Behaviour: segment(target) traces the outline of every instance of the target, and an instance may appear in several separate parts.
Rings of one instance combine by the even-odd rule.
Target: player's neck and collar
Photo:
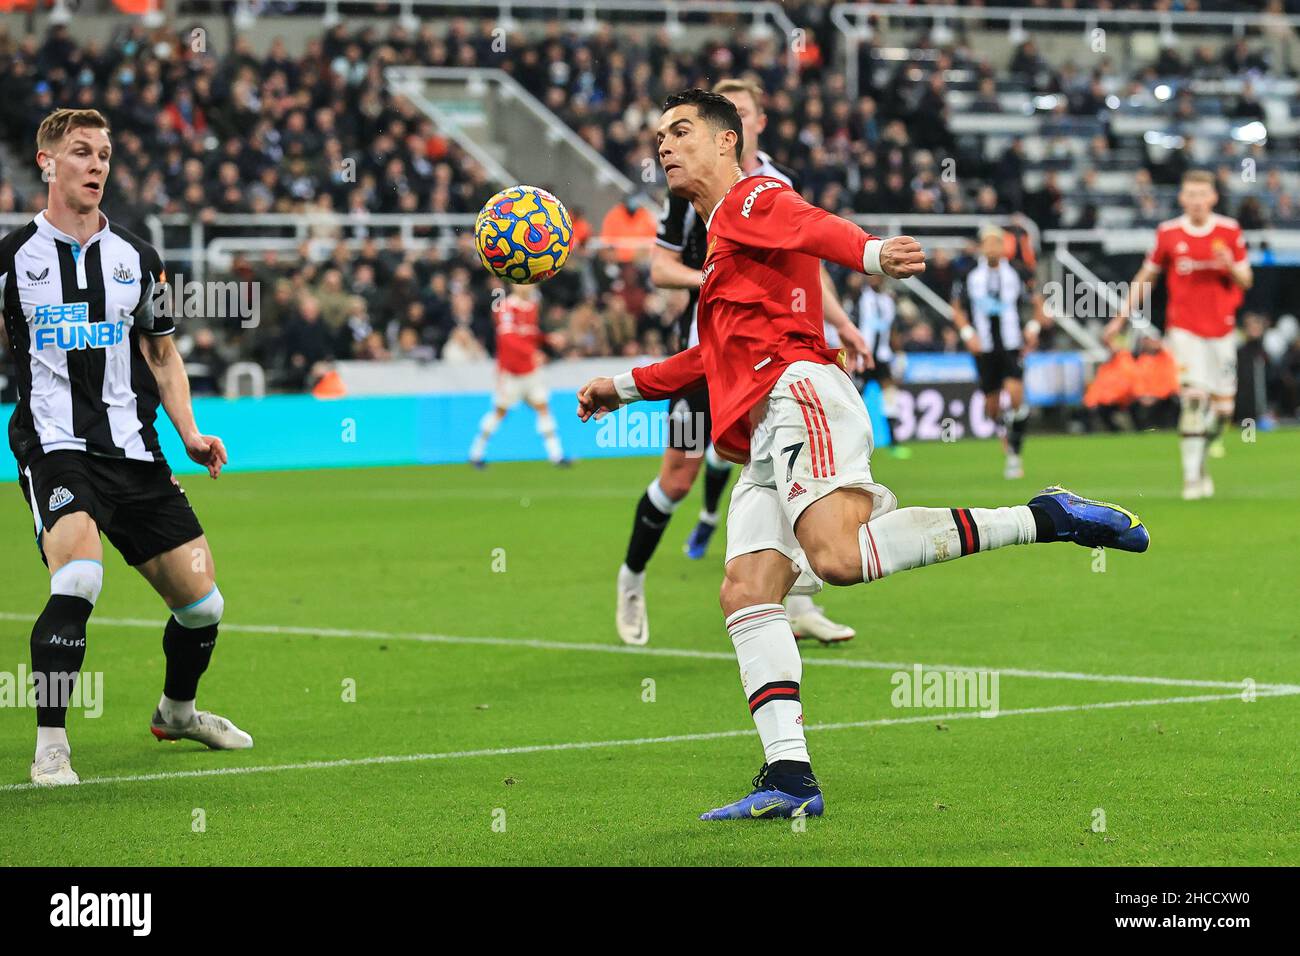
[[[706,231],[711,224],[712,218],[731,189],[746,177],[738,163],[730,166],[730,171],[723,174],[718,181],[705,185],[701,192],[692,203],[698,215],[704,219]]]
[[[107,217],[97,208],[90,213],[79,215],[67,209],[52,212],[48,207],[35,216],[38,233],[50,238],[57,239],[82,248],[90,244],[107,232],[109,228]]]
[[[1217,222],[1217,215],[1211,211],[1201,223],[1195,223],[1189,215],[1185,213],[1178,220],[1180,226],[1184,232],[1191,236],[1198,237],[1204,236],[1212,232]]]

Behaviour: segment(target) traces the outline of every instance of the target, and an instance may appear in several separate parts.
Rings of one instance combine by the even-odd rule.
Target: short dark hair
[[[721,94],[698,88],[692,88],[668,96],[664,101],[662,109],[666,112],[675,107],[685,105],[695,106],[699,117],[706,122],[716,131],[728,129],[735,132],[737,139],[735,149],[736,159],[739,163],[743,149],[743,128],[739,114],[734,104]]]

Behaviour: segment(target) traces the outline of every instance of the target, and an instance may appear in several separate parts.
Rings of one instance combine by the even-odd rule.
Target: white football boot
[[[644,584],[644,572],[638,575],[621,565],[618,576],[617,595],[616,627],[621,640],[628,645],[639,646],[646,645],[649,639],[648,618],[645,601]]]
[[[1019,455],[1007,454],[1004,470],[1004,479],[1009,480],[1015,480],[1024,478],[1024,472],[1022,460]]]
[[[249,749],[253,747],[253,738],[224,717],[203,711],[196,711],[188,724],[181,726],[166,724],[160,711],[156,709],[151,722],[151,732],[160,741],[194,740],[214,749],[222,750]]]
[[[56,745],[47,747],[38,754],[31,767],[30,777],[33,784],[44,787],[79,785],[79,777],[71,766],[69,749]]]
[[[805,607],[801,607],[796,602],[794,610],[787,606],[790,625],[796,640],[811,638],[825,644],[831,644],[847,641],[853,638],[857,632],[853,628],[830,620],[821,608],[810,603]]]
[[[1207,475],[1189,482],[1185,482],[1182,493],[1183,500],[1188,501],[1199,500],[1213,497],[1215,492],[1213,480]]]

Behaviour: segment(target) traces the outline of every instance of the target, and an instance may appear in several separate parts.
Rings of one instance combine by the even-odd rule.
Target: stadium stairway
[[[482,68],[393,67],[384,74],[393,91],[404,94],[441,129],[488,169],[491,176],[504,184],[527,183],[561,192],[570,206],[584,209],[588,217],[598,222],[609,208],[638,187],[503,70]]]

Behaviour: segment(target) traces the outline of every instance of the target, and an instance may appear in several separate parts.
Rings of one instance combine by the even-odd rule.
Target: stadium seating
[[[263,364],[272,388],[307,389],[335,358],[470,357],[493,346],[485,305],[494,287],[459,229],[447,226],[416,229],[411,243],[394,240],[392,229],[320,224],[322,213],[471,215],[498,185],[455,138],[386,84],[382,70],[391,65],[478,67],[502,69],[643,190],[634,202],[658,203],[663,187],[642,175],[655,167],[649,120],[667,91],[751,72],[769,91],[763,146],[775,159],[802,171],[807,198],[848,215],[1025,214],[1039,229],[1147,229],[1175,213],[1176,182],[1189,166],[1214,168],[1221,182],[1222,209],[1250,228],[1300,228],[1300,163],[1294,149],[1300,124],[1291,37],[1278,33],[1233,41],[1209,32],[1179,44],[1127,42],[1103,56],[1043,57],[1040,42],[1059,54],[1066,29],[1048,24],[1020,37],[997,24],[966,21],[941,31],[922,19],[878,23],[871,37],[850,47],[821,4],[792,2],[785,7],[806,38],[791,59],[775,36],[730,29],[735,20],[695,13],[674,31],[657,24],[602,22],[592,30],[527,16],[515,20],[502,43],[496,19],[429,18],[413,29],[397,20],[318,27],[297,45],[240,32],[222,50],[195,50],[190,22],[153,27],[122,17],[111,38],[79,39],[62,23],[29,35],[14,21],[0,27],[0,60],[8,94],[0,103],[0,214],[40,209],[44,186],[25,167],[39,119],[56,105],[95,106],[107,114],[115,132],[114,171],[105,209],[114,220],[148,236],[152,217],[204,224],[204,241],[238,238],[251,230],[220,221],[231,214],[317,216],[304,246],[302,229],[258,230],[280,246],[213,257],[216,274],[255,277],[266,283],[259,328],[214,327],[195,348],[214,369],[244,358]],[[580,231],[593,236],[546,291],[546,326],[557,355],[659,353],[669,347],[677,297],[652,290],[642,256],[601,248],[602,209],[580,209]],[[957,349],[932,311],[920,304],[902,311],[900,345]],[[943,300],[954,251],[940,254],[926,284]],[[1248,303],[1269,318],[1294,307],[1294,297],[1274,288],[1271,300]],[[185,254],[188,226],[167,226],[168,257]]]

